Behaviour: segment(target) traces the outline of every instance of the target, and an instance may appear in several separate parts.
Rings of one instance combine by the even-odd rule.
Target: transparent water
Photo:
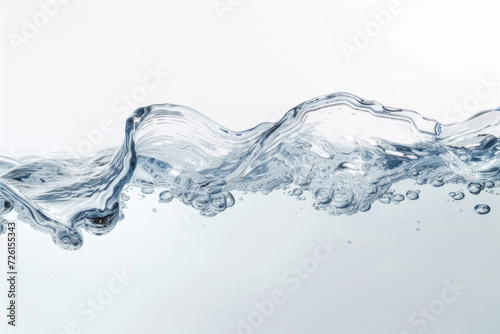
[[[420,194],[417,189],[409,189],[404,193],[395,193],[391,185],[410,178],[418,185],[429,184],[437,188],[449,183],[456,184],[460,190],[449,194],[455,201],[485,191],[493,193],[499,181],[500,153],[500,109],[485,111],[462,123],[444,124],[424,117],[413,111],[386,107],[377,102],[364,100],[347,93],[336,93],[309,100],[290,110],[277,123],[263,123],[249,130],[237,132],[227,129],[188,107],[170,104],[154,105],[137,109],[125,123],[125,137],[120,149],[100,151],[89,159],[62,153],[53,155],[0,157],[0,233],[5,231],[4,216],[14,209],[20,219],[40,231],[50,234],[56,244],[66,249],[79,249],[83,243],[82,229],[95,236],[109,233],[123,217],[122,209],[129,197],[122,192],[127,186],[139,187],[144,196],[158,196],[159,203],[167,203],[175,199],[198,210],[202,216],[212,217],[235,205],[234,190],[267,194],[276,190],[284,191],[302,201],[309,196],[315,201],[312,208],[331,215],[352,214],[369,210],[375,201],[387,204],[418,199]],[[478,214],[486,214],[495,209],[478,202],[475,209]]]

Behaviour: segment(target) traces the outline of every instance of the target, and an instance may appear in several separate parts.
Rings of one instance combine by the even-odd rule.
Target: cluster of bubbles
[[[487,181],[483,183],[475,182],[469,183],[467,188],[470,194],[474,195],[478,195],[484,190],[489,193],[493,193],[493,188],[495,188],[495,183],[491,181]],[[483,215],[489,213],[491,210],[490,206],[486,204],[478,204],[473,208],[477,213]],[[464,191],[461,189],[455,192],[450,192],[449,195],[452,199],[458,201],[464,199],[465,195]]]
[[[211,217],[234,205],[235,201],[231,192],[224,190],[221,183],[218,187],[213,186],[203,189],[199,186],[188,189],[185,186],[190,184],[190,177],[185,175],[180,175],[174,179],[177,187],[164,189],[158,194],[158,203],[168,203],[177,198],[185,204],[199,210],[201,215]],[[420,199],[420,190],[407,190],[405,195],[398,193],[393,189],[389,189],[379,198],[379,202],[385,204],[398,204],[406,199],[413,201]],[[318,210],[325,209],[331,204],[334,197],[332,190],[328,188],[319,188],[314,192],[313,197],[314,200],[313,207]],[[483,183],[473,182],[469,183],[467,188],[470,193],[474,195],[479,195],[483,189],[492,193],[496,183],[488,181]],[[309,190],[309,188],[303,189],[299,187],[295,187],[288,191],[289,185],[285,185],[280,188],[287,191],[283,193],[289,196],[294,196],[299,200],[303,200],[307,199],[303,195],[305,190]],[[474,208],[475,212],[481,215],[488,214],[491,210],[490,206],[486,204],[477,204]],[[454,200],[459,201],[465,198],[465,192],[461,189],[447,194]],[[131,197],[124,193],[121,195],[122,205],[122,209]],[[154,193],[154,188],[141,188],[142,193],[148,195]],[[429,183],[434,186],[441,184],[443,180],[436,180]],[[157,212],[156,207],[151,210]],[[342,199],[342,195],[337,197]],[[244,200],[241,196],[239,199]],[[245,190],[244,194],[248,194]]]
[[[305,201],[306,199],[306,197],[304,196],[300,196],[304,194],[304,190],[300,188],[294,188],[294,189],[287,192],[288,195],[290,196],[294,196],[300,201]],[[288,186],[283,186],[283,190],[289,189],[288,188]]]
[[[396,194],[394,189],[391,189],[385,193],[379,200],[380,202],[384,204],[388,204],[392,203],[397,204],[405,200],[405,196],[401,194],[397,193]],[[420,190],[408,190],[406,193],[406,197],[410,200],[415,200],[419,199],[419,196]]]

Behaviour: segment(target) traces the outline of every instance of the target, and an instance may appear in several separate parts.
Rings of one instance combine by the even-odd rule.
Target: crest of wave
[[[160,202],[167,202],[175,198],[196,209],[204,216],[213,216],[234,205],[233,190],[267,193],[293,184],[300,191],[310,192],[314,200],[313,207],[333,215],[348,214],[369,210],[373,202],[385,195],[395,182],[410,178],[421,184],[441,185],[450,182],[498,182],[499,158],[500,110],[485,111],[462,123],[444,125],[408,110],[388,108],[374,101],[367,101],[346,93],[337,93],[305,102],[287,112],[277,123],[263,123],[249,130],[238,132],[229,130],[190,108],[170,104],[154,105],[137,109],[125,124],[125,138],[120,149],[103,151],[88,159],[75,158],[68,154],[9,158],[0,156],[0,217],[15,209],[18,217],[40,231],[51,234],[55,243],[66,249],[78,249],[83,243],[81,228],[96,236],[108,233],[123,217],[120,204],[121,191],[129,185],[142,187],[144,193],[152,193],[155,188],[161,189]]]

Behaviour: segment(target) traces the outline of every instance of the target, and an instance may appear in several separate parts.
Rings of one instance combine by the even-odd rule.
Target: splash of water
[[[466,184],[472,194],[499,183],[500,153],[500,109],[485,111],[464,122],[446,125],[424,117],[413,111],[385,107],[377,102],[364,100],[346,93],[337,93],[307,101],[290,110],[277,123],[263,123],[249,130],[238,132],[229,130],[190,108],[173,104],[153,105],[137,109],[126,122],[124,143],[115,151],[105,150],[87,159],[71,157],[67,155],[21,157],[14,159],[0,156],[0,223],[11,210],[16,210],[19,219],[30,224],[33,228],[52,235],[54,242],[65,249],[78,249],[83,243],[81,228],[94,235],[107,234],[123,217],[120,206],[120,196],[127,185],[141,187],[145,195],[161,188],[159,201],[165,203],[175,198],[197,209],[203,216],[213,216],[234,205],[235,201],[231,192],[235,190],[267,193],[293,184],[295,188],[290,195],[300,196],[304,191],[312,194],[315,209],[323,210],[332,215],[349,214],[368,210],[377,199],[383,202],[399,202],[405,199],[404,195],[394,193],[390,188],[394,183],[406,179],[414,179],[417,184],[431,184],[438,187],[450,182]],[[407,199],[418,200],[418,192],[411,190],[406,193]],[[481,215],[489,212],[490,207],[481,206],[476,209]]]

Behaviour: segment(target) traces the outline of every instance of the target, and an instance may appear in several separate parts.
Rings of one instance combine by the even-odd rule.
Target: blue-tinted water
[[[121,147],[115,150],[106,150],[86,159],[65,154],[50,156],[0,157],[0,218],[12,210],[16,211],[19,219],[30,224],[35,229],[51,234],[55,243],[66,249],[78,249],[83,243],[81,228],[94,235],[106,234],[123,218],[120,201],[128,198],[122,191],[128,185],[140,187],[145,195],[160,189],[159,202],[167,203],[175,198],[196,209],[204,216],[213,216],[236,204],[232,192],[236,190],[267,193],[279,189],[289,189],[291,196],[313,196],[313,209],[322,210],[331,215],[352,214],[361,211],[368,211],[374,202],[391,203],[419,199],[419,192],[411,189],[404,194],[397,194],[390,188],[395,182],[412,178],[418,185],[429,184],[438,188],[447,183],[462,184],[463,191],[448,195],[459,201],[466,193],[475,194],[495,187],[499,183],[500,151],[500,109],[485,111],[464,122],[445,125],[409,110],[389,108],[373,101],[367,101],[346,93],[337,93],[307,101],[289,111],[277,123],[263,123],[249,130],[238,132],[229,130],[190,108],[171,104],[155,105],[137,109],[125,124],[125,138]],[[486,214],[493,209],[479,202],[475,210],[480,214]],[[0,223],[0,233],[5,228]]]

